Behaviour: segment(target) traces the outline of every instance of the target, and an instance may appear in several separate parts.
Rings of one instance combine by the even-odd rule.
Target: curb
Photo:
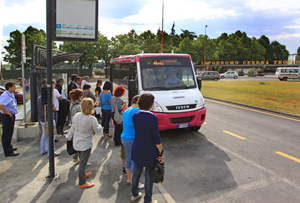
[[[291,114],[277,111],[263,108],[255,106],[248,105],[234,102],[229,101],[225,100],[218,99],[209,97],[205,97],[205,96],[203,97],[209,99],[213,100],[220,101],[233,104],[242,106],[247,107],[253,108],[256,109],[265,111],[275,113],[282,115],[298,118],[300,118],[300,116],[298,115]]]

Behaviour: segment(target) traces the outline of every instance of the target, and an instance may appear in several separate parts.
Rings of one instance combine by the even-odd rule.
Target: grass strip
[[[263,108],[292,114],[296,115],[300,115],[300,81],[286,81],[288,82],[280,81],[218,81],[202,81],[202,89],[201,91],[204,96],[234,102],[249,105]]]

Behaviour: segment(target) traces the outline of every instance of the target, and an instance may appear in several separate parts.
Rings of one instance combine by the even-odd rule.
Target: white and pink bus
[[[158,118],[159,122],[159,130],[173,129],[178,128],[188,128],[193,131],[198,131],[205,120],[206,115],[206,111],[204,99],[200,91],[201,89],[201,79],[197,79],[195,76],[193,65],[190,55],[186,54],[138,54],[136,55],[121,56],[118,58],[111,59],[110,74],[110,80],[117,85],[123,85],[128,91],[128,101],[130,102],[132,97],[137,94],[141,94],[145,92],[152,93],[155,97],[155,102],[152,111]]]

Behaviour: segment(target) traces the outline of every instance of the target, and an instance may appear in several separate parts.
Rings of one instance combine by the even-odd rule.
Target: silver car
[[[203,80],[211,80],[218,81],[220,78],[220,74],[218,72],[214,71],[206,71],[199,75],[199,77]]]
[[[220,78],[222,79],[227,78],[232,78],[237,79],[238,77],[238,73],[235,71],[228,71],[222,74],[220,74]]]

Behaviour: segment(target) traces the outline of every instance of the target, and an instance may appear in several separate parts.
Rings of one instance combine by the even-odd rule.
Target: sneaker
[[[121,172],[122,175],[127,175],[125,168],[124,166]]]
[[[132,203],[136,201],[138,199],[142,197],[142,193],[138,193],[138,196],[134,197],[135,196],[131,196],[131,201]]]
[[[60,156],[60,153],[58,153],[54,152],[54,157]]]

